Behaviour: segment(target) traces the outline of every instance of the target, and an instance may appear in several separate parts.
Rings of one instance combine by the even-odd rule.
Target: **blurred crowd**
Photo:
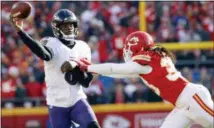
[[[182,42],[203,41],[214,40],[214,10],[213,12],[214,7],[214,3],[210,2],[199,2],[196,1],[192,2],[147,2],[146,8],[146,12],[147,28],[148,32],[152,34],[156,41],[161,42]]]
[[[139,4],[137,1],[117,2],[87,2],[83,1],[75,2],[70,2],[66,1],[62,2],[43,1],[37,2],[32,2],[32,11],[30,17],[24,21],[24,29],[32,36],[39,40],[45,36],[53,36],[50,24],[53,15],[58,9],[65,8],[69,9],[75,13],[79,19],[79,28],[80,32],[78,38],[87,42],[90,46],[92,50],[92,63],[115,62],[123,62],[122,53],[123,43],[126,36],[131,33],[139,29]],[[11,106],[11,104],[5,104],[9,101],[17,102],[16,105],[22,105],[25,100],[25,106],[29,106],[41,104],[46,104],[43,102],[30,102],[29,97],[37,101],[45,98],[46,93],[46,89],[44,81],[43,62],[34,55],[21,41],[12,27],[9,22],[9,15],[11,7],[15,2],[1,2],[2,6],[1,29],[1,75],[2,79],[1,84],[1,89],[2,99],[4,107]],[[180,42],[205,41],[214,40],[214,19],[213,2],[146,2],[146,9],[145,13],[148,32],[153,36],[156,42]],[[148,88],[138,79],[114,79],[107,77],[99,76],[95,76],[89,88],[85,89],[88,99],[91,104],[119,103],[148,102],[163,101]],[[184,76],[196,83],[201,83],[207,87],[210,91],[214,90],[213,67],[213,51],[204,51],[197,50],[193,51],[189,51],[175,52],[178,60],[178,67]]]

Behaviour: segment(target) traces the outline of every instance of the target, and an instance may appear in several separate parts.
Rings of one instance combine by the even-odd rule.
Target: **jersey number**
[[[179,78],[179,74],[174,66],[174,65],[171,60],[170,58],[166,57],[164,58],[162,58],[161,61],[161,67],[165,67],[168,73],[166,76],[168,79],[168,80],[173,81],[177,80]]]

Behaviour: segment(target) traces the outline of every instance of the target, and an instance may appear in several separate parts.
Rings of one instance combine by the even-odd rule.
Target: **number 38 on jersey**
[[[165,67],[167,71],[168,74],[165,76],[169,79],[167,80],[173,81],[177,80],[179,78],[180,74],[176,69],[172,61],[169,57],[166,57],[162,58],[160,62],[161,66],[161,67]]]

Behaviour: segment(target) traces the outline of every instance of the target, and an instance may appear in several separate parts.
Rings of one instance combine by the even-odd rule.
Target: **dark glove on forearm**
[[[83,72],[82,74],[79,68],[79,67],[76,67],[71,71],[66,72],[64,78],[65,76],[65,80],[71,85],[74,85],[78,82],[80,78],[83,74]]]
[[[78,82],[84,87],[86,88],[89,87],[91,80],[92,82],[93,76],[91,73],[85,72],[81,72],[84,74],[82,75],[81,76]]]
[[[79,67],[75,67],[73,70],[65,73],[65,79],[70,85],[74,85],[78,83],[82,85],[82,86],[86,88],[89,87],[91,80],[92,82],[93,76],[91,73],[81,71]]]

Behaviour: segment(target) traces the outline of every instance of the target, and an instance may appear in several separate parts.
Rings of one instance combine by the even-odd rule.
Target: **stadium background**
[[[140,30],[146,31],[152,35],[155,41],[168,48],[175,53],[177,60],[176,66],[187,79],[195,83],[200,83],[207,87],[214,97],[213,93],[214,89],[213,67],[214,63],[213,58],[214,24],[214,2],[138,2],[136,1],[122,2],[52,2],[31,2],[33,9],[31,16],[25,22],[25,30],[35,38],[40,39],[45,36],[52,36],[52,31],[50,25],[51,19],[53,15],[58,9],[67,8],[73,11],[78,17],[80,21],[80,33],[78,38],[88,42],[92,50],[92,63],[117,62],[122,62],[122,52],[123,42],[126,36],[133,31]],[[1,2],[1,104],[2,112],[1,127],[4,128],[46,128],[50,128],[45,101],[46,90],[44,81],[43,62],[30,52],[28,48],[24,46],[12,27],[9,22],[9,15],[11,7],[15,2]],[[155,128],[159,126],[170,110],[174,107],[163,100],[156,95],[149,89],[138,79],[114,79],[107,77],[99,76],[95,76],[91,86],[85,90],[89,101],[96,113],[102,127],[103,128]]]

